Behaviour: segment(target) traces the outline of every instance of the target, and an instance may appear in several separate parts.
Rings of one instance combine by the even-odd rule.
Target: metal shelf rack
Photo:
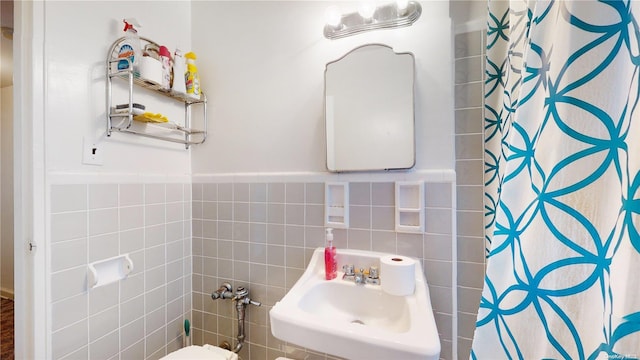
[[[171,142],[184,144],[187,149],[192,145],[202,144],[206,140],[207,134],[207,96],[202,91],[200,98],[196,99],[182,94],[174,93],[163,88],[158,84],[136,76],[131,63],[125,70],[117,70],[117,63],[123,59],[117,59],[117,51],[126,37],[122,37],[114,42],[109,50],[106,63],[107,83],[106,99],[107,113],[107,136],[111,136],[114,131],[142,136]],[[185,112],[185,127],[174,123],[155,123],[150,126],[166,128],[167,132],[163,135],[147,132],[145,128],[134,126],[134,120],[133,103],[135,88],[145,88],[155,93],[172,99],[179,103],[184,104]],[[128,83],[128,108],[123,111],[116,112],[112,102],[113,94],[112,79],[119,79]],[[197,106],[202,108],[204,127],[200,129],[191,128],[191,106]],[[158,46],[158,44],[144,37],[140,37],[142,43]]]

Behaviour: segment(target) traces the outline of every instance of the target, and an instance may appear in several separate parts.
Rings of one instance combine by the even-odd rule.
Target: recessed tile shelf
[[[349,228],[349,192],[348,183],[344,182],[331,182],[329,183],[325,183],[325,224],[327,227],[338,228]]]
[[[419,233],[424,231],[424,182],[395,182],[395,231],[400,232]]]

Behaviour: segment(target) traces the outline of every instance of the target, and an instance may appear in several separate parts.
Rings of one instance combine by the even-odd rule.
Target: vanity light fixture
[[[397,7],[398,15],[402,16],[406,15],[408,4],[408,0],[397,0],[396,3]]]
[[[376,5],[374,2],[370,1],[362,1],[360,4],[358,9],[358,13],[361,17],[366,23],[369,23],[373,21],[373,16],[376,10]]]
[[[333,5],[328,7],[325,11],[325,19],[326,25],[334,29],[340,29],[341,26],[342,16],[338,7],[338,6]]]
[[[421,5],[416,1],[399,0],[392,3],[381,5],[376,7],[375,3],[370,1],[361,3],[358,12],[341,14],[337,6],[330,6],[325,13],[325,19],[324,36],[329,39],[336,39],[367,31],[386,28],[392,28],[408,26],[412,25],[421,16]]]

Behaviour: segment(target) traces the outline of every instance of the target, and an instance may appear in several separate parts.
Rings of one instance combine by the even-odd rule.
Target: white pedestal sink
[[[304,347],[353,360],[366,359],[438,360],[440,351],[440,344],[430,301],[427,285],[421,267],[416,265],[416,291],[410,296],[396,296],[385,293],[380,285],[357,284],[352,280],[343,280],[341,271],[336,279],[328,281],[324,279],[324,248],[318,248],[314,252],[309,265],[303,275],[285,296],[270,311],[271,331],[276,338]],[[339,268],[346,264],[353,264],[357,268],[380,267],[380,258],[388,254],[357,250],[338,249],[337,257]],[[385,282],[384,273],[380,273],[380,281]]]

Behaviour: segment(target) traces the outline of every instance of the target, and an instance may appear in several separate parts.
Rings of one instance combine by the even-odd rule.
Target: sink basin
[[[340,270],[336,279],[328,281],[324,279],[324,248],[318,248],[314,252],[308,267],[301,277],[286,295],[270,311],[271,331],[276,338],[310,349],[349,359],[409,359],[438,360],[440,351],[440,345],[426,282],[421,267],[416,265],[416,291],[410,296],[396,296],[385,292],[380,285],[366,284],[360,285],[351,280],[343,280]],[[337,254],[338,267],[347,264],[354,264],[356,269],[380,265],[380,258],[389,254],[358,250],[338,249]],[[384,273],[380,272],[380,281],[384,282]]]

